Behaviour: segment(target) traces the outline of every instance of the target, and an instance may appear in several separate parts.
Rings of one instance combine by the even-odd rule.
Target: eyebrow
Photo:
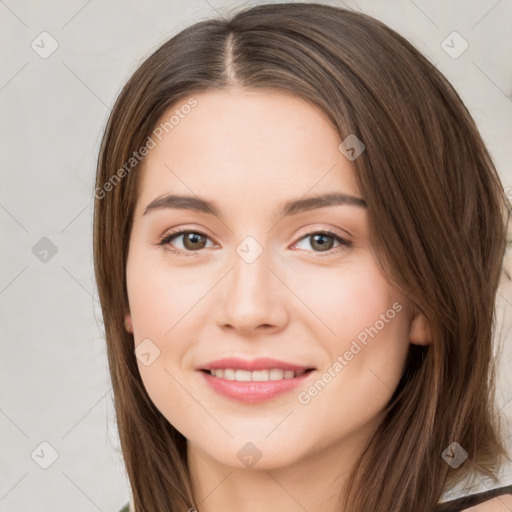
[[[348,205],[366,208],[367,204],[365,200],[357,197],[342,193],[328,193],[325,194],[292,200],[287,201],[283,206],[280,212],[281,217],[288,216],[324,207],[343,205]],[[221,217],[220,211],[217,207],[214,202],[199,197],[168,194],[154,200],[146,206],[143,215],[155,210],[164,209],[181,209],[195,211]]]

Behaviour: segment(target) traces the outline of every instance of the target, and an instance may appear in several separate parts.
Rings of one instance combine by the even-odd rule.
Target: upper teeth
[[[245,381],[260,381],[277,380],[294,378],[303,374],[306,370],[295,372],[291,370],[273,369],[269,369],[257,371],[249,371],[238,369],[214,369],[209,370],[210,374],[216,377],[228,380]]]

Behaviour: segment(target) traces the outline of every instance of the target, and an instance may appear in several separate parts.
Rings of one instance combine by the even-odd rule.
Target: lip
[[[315,368],[286,362],[270,358],[258,358],[251,360],[246,360],[235,357],[228,357],[213,361],[197,369],[200,370],[225,369],[238,369],[250,371],[256,371],[275,368],[284,370],[301,371]]]
[[[218,393],[226,397],[245,403],[259,403],[271,399],[276,396],[294,389],[303,383],[315,371],[309,371],[298,377],[273,381],[258,381],[242,382],[215,377],[204,371],[199,371],[209,386]]]

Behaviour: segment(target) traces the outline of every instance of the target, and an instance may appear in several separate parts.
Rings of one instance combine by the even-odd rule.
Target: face
[[[343,445],[374,428],[402,373],[415,320],[405,296],[382,275],[370,244],[367,213],[351,162],[337,149],[342,140],[323,112],[301,99],[278,91],[233,89],[194,94],[197,104],[150,150],[144,162],[130,242],[126,277],[138,368],[149,396],[167,420],[207,457],[231,467],[247,467],[246,454],[259,456],[258,467],[268,469],[283,466]],[[303,200],[328,194],[340,196],[331,204]],[[192,200],[164,199],[169,196],[190,196]],[[208,376],[205,367],[225,370]],[[295,365],[296,373],[284,372],[286,365]],[[261,357],[277,360],[256,365]],[[161,118],[167,121],[179,104]],[[285,210],[285,204],[298,201],[296,205]],[[222,364],[216,360],[235,358]]]

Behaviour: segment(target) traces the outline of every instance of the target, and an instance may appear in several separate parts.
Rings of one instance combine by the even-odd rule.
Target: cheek
[[[127,267],[127,286],[131,316],[136,336],[149,337],[153,336],[164,341],[172,337],[173,332],[182,328],[182,322],[187,320],[191,317],[187,315],[198,301],[208,290],[207,280],[197,272],[191,272],[190,269],[175,267],[165,263],[165,255],[153,253],[145,253],[135,248],[129,259]]]
[[[351,381],[366,385],[374,384],[392,387],[398,382],[409,345],[408,335],[409,325],[403,296],[385,280],[375,264],[369,262],[357,272],[351,272],[337,288],[331,284],[329,293],[333,299],[328,305],[328,317],[332,319],[333,330],[336,332],[330,353],[333,361],[341,354],[348,370],[346,374],[351,374]],[[379,382],[380,375],[384,383]]]
[[[193,403],[191,399],[198,391],[193,388],[195,382],[184,382],[183,372],[190,369],[182,367],[187,363],[186,355],[200,338],[200,330],[205,322],[197,318],[202,310],[199,301],[208,291],[215,281],[188,269],[182,269],[163,264],[161,258],[143,251],[135,247],[129,257],[127,267],[127,287],[130,311],[134,330],[134,347],[139,372],[145,388],[154,404],[179,431],[198,419],[189,417],[188,412]]]
[[[364,339],[364,330],[378,322],[379,331],[383,326],[380,315],[385,315],[385,320],[393,319],[398,316],[396,309],[405,310],[401,294],[384,279],[372,257],[368,255],[359,256],[338,269],[323,269],[309,275],[305,273],[301,279],[294,278],[294,290],[308,307],[301,306],[300,310],[305,312],[310,311],[318,326],[323,326],[321,340],[329,343],[329,347],[343,347],[346,342],[357,337],[361,332]],[[320,335],[320,328],[316,328],[316,332]],[[393,303],[399,303],[394,310]]]
[[[372,261],[365,261],[358,269],[354,268],[315,280],[315,293],[308,293],[308,305],[327,328],[321,331],[326,333],[320,340],[327,355],[325,366],[319,373],[318,378],[298,400],[306,406],[314,408],[315,413],[310,415],[313,428],[335,437],[341,426],[351,429],[358,429],[383,409],[395,390],[403,371],[409,346],[409,323],[404,296],[387,282]]]

